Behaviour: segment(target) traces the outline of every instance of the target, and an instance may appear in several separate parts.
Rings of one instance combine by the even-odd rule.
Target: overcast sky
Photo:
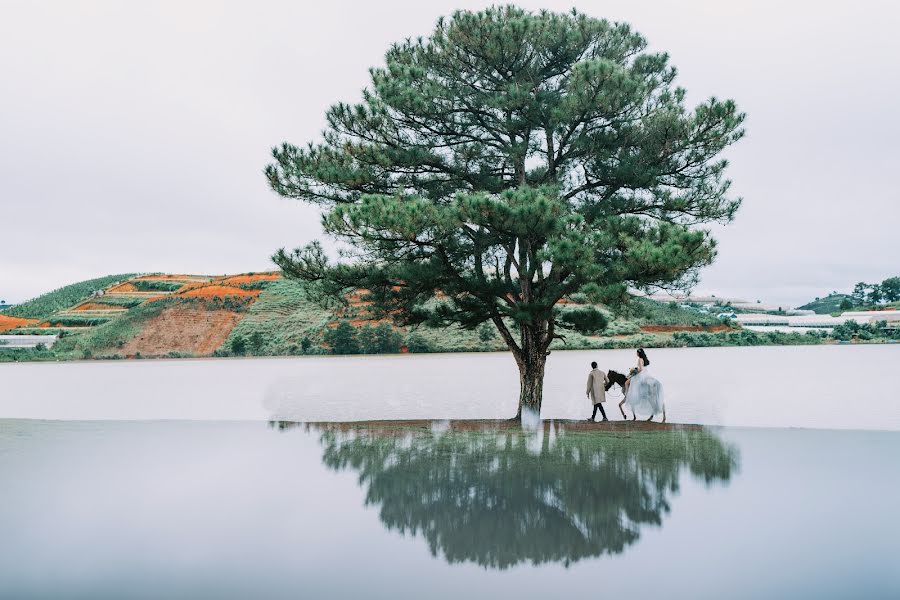
[[[458,8],[481,8],[489,2],[449,1],[346,1],[161,2],[0,0],[0,298],[15,303],[69,282],[113,273],[150,271],[224,273],[271,269],[270,255],[277,247],[301,245],[322,234],[316,209],[278,197],[268,189],[262,173],[272,147],[285,140],[300,144],[319,138],[327,106],[339,100],[356,100],[372,65],[381,64],[386,47],[404,37],[429,34],[437,17]],[[567,10],[573,6],[590,15],[628,22],[648,38],[652,49],[669,51],[691,105],[711,95],[733,98],[748,115],[748,136],[729,152],[734,192],[746,199],[734,223],[718,232],[719,260],[705,271],[698,291],[795,304],[862,281],[878,281],[900,273],[900,194],[896,180],[900,156],[900,9],[890,2],[554,1],[518,2],[522,7]]]

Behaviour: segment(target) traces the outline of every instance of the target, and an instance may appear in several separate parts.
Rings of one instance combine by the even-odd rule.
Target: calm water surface
[[[411,425],[352,422],[372,418],[507,417],[515,410],[516,372],[509,356],[486,355],[0,365],[0,598],[553,598],[571,595],[641,598],[900,598],[900,521],[895,514],[900,491],[900,346],[749,348],[651,351],[652,371],[666,386],[669,420],[704,424],[647,429],[592,430],[553,418],[586,415],[583,387],[589,360],[623,371],[631,362],[632,352],[558,352],[550,358],[543,423],[526,428],[433,420]]]
[[[336,421],[373,419],[507,418],[515,414],[519,376],[510,354],[493,353],[397,356],[93,362],[48,364],[0,364],[0,417],[50,419],[190,419]],[[650,350],[651,371],[664,384],[669,421],[710,425],[900,430],[900,345],[668,349]],[[633,351],[556,351],[549,357],[543,412],[544,418],[584,418],[591,413],[583,389],[590,361],[596,360],[604,370],[627,371],[636,361]]]
[[[0,522],[0,595],[5,598],[502,598],[594,597],[755,598],[896,598],[900,592],[900,520],[896,516],[900,433],[880,432],[718,428],[605,434],[568,431],[566,425],[547,424],[535,431],[446,431],[440,424],[418,429],[343,425],[282,427],[253,422],[53,422],[0,420],[0,478],[4,483]]]

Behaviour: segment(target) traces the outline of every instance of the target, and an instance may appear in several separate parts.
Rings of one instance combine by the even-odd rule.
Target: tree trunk
[[[516,419],[520,420],[524,409],[540,415],[545,368],[547,356],[545,351],[537,345],[525,344],[532,347],[522,351],[521,357],[517,357],[520,374],[520,396]]]
[[[518,407],[514,420],[520,421],[524,410],[540,415],[542,401],[543,383],[550,337],[552,338],[552,322],[539,320],[528,325],[520,326],[520,337],[518,345],[512,334],[500,318],[496,316],[494,323],[513,355],[519,368],[520,378],[520,393]]]

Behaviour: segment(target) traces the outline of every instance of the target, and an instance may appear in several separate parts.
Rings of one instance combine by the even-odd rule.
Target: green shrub
[[[700,326],[721,324],[721,320],[710,314],[684,309],[677,305],[673,306],[671,302],[666,303],[642,297],[630,297],[626,303],[617,309],[616,317],[634,321],[639,325],[649,324],[656,325],[696,325]]]
[[[341,320],[336,327],[327,329],[324,335],[325,343],[329,345],[333,354],[360,354],[360,348],[355,329],[347,320]]]
[[[484,342],[488,342],[492,340],[497,336],[497,332],[495,326],[491,323],[486,322],[481,325],[478,329],[478,336],[480,341]]]
[[[161,291],[164,292],[173,292],[178,290],[184,286],[185,282],[166,280],[133,280],[131,282],[138,291],[145,292]]]
[[[96,326],[107,322],[115,317],[111,315],[79,315],[71,314],[69,315],[59,315],[48,318],[47,321],[52,327],[65,327]]]
[[[382,354],[399,353],[402,342],[402,336],[392,326],[387,323],[382,323],[374,327],[367,325],[360,329],[357,333],[360,351],[365,354]]]
[[[604,335],[626,335],[635,334],[640,332],[640,326],[636,323],[632,321],[623,319],[617,319],[612,321],[604,331]]]
[[[231,352],[237,355],[244,355],[246,352],[246,340],[241,336],[239,335],[232,338],[230,344],[231,348]]]
[[[405,343],[406,347],[410,353],[426,353],[435,351],[427,339],[417,332],[408,334]]]
[[[106,295],[95,298],[91,300],[92,302],[105,305],[127,308],[132,308],[141,304],[147,300],[145,297],[124,296],[116,294],[117,295]]]
[[[264,339],[262,334],[258,331],[253,331],[248,338],[248,344],[251,350],[255,354],[260,354],[264,344]]]
[[[271,280],[256,280],[258,281],[247,282],[238,284],[239,285],[235,286],[245,290],[260,290],[265,289],[274,282]]]

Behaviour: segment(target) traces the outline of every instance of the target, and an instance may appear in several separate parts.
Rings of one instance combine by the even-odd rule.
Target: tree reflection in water
[[[641,526],[662,524],[663,515],[670,511],[669,496],[678,492],[680,478],[685,470],[707,483],[728,482],[740,463],[737,449],[722,442],[714,433],[699,427],[654,427],[624,426],[616,430],[592,431],[582,426],[546,423],[534,433],[499,424],[490,426],[459,422],[438,429],[428,423],[390,424],[311,424],[304,427],[321,433],[324,464],[335,470],[351,469],[359,474],[359,484],[367,489],[366,504],[380,506],[380,519],[388,529],[425,537],[434,556],[440,553],[451,563],[471,561],[483,566],[502,569],[521,563],[572,562],[588,557],[619,553],[639,539]],[[275,423],[283,429],[291,424]]]

